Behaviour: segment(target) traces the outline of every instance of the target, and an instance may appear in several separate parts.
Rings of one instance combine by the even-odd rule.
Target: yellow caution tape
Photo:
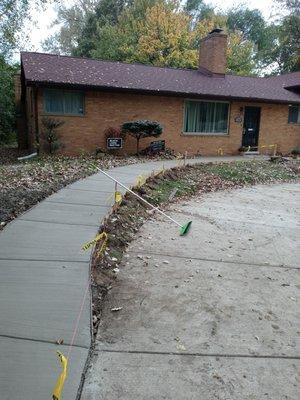
[[[146,177],[142,175],[139,175],[137,179],[136,186],[137,187],[139,188],[140,187],[145,184],[146,180]]]
[[[122,201],[122,196],[121,192],[116,191],[115,194],[115,202],[116,204],[120,204]]]
[[[60,400],[61,398],[61,394],[63,389],[64,383],[66,379],[67,375],[67,371],[68,361],[66,357],[61,353],[58,350],[57,353],[62,367],[62,371],[58,378],[55,386],[53,391],[52,398],[54,400]]]
[[[95,238],[88,242],[84,244],[81,248],[81,250],[85,251],[87,250],[96,243],[100,240],[102,240],[103,238],[104,241],[99,252],[99,254],[103,252],[106,247],[106,243],[108,239],[108,236],[106,232],[101,232],[103,233],[98,234]]]
[[[268,145],[261,145],[260,147],[261,151],[263,148],[267,148],[272,149],[273,147],[273,155],[276,155],[277,151],[277,144],[272,144]]]
[[[184,164],[184,158],[183,154],[179,153],[176,155],[177,163],[177,165],[180,166],[182,164]]]
[[[108,237],[107,233],[106,232],[102,232],[102,234],[101,234],[103,239],[104,239],[102,244],[98,252],[97,253],[98,257],[99,256],[105,251],[107,245]]]

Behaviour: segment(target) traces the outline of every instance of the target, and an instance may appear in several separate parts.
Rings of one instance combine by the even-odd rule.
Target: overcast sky
[[[39,10],[38,12],[32,11],[33,20],[26,26],[28,33],[29,39],[24,46],[24,50],[39,51],[43,50],[41,45],[42,41],[55,32],[55,28],[51,28],[51,24],[55,19],[56,13],[54,5],[46,7],[44,11]],[[249,8],[256,8],[262,11],[263,14],[266,19],[269,18],[272,13],[273,6],[275,2],[274,0],[240,0],[242,1],[234,0],[208,0],[207,3],[211,4],[220,9],[225,9],[237,4],[242,3],[246,4]],[[64,0],[61,2],[69,5],[75,2],[73,0]]]

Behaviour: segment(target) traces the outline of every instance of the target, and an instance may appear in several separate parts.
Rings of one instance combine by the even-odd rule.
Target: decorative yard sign
[[[107,149],[121,149],[123,146],[123,139],[121,138],[107,138]]]
[[[153,153],[157,153],[165,150],[165,140],[161,140],[157,141],[154,141],[150,143],[150,152]]]

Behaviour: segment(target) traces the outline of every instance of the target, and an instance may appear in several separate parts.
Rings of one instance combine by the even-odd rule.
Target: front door
[[[259,130],[260,122],[260,115],[261,111],[260,107],[256,107],[248,106],[246,108],[245,106],[243,133],[242,146],[247,147],[257,147],[258,145]]]

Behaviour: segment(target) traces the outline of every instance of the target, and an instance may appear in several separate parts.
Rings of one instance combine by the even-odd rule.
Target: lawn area
[[[176,174],[174,170],[171,174],[170,179],[156,178],[157,182],[150,194],[152,200],[155,204],[159,204],[167,202],[172,192],[174,193],[174,198],[178,197],[187,196],[197,192],[206,192],[220,190],[257,184],[264,184],[293,181],[300,179],[300,160],[292,160],[282,162],[274,162],[257,160],[215,163],[193,165],[182,169],[177,169]]]
[[[108,155],[104,155],[98,158],[85,156],[76,158],[66,157],[51,157],[37,158],[26,161],[20,162],[10,160],[0,166],[0,229],[4,227],[7,223],[49,195],[57,191],[68,184],[92,174],[96,172],[96,166],[106,169],[121,165],[130,164],[147,161],[147,158],[127,157],[116,157]]]
[[[98,158],[85,156],[76,158],[66,157],[50,157],[38,158],[22,162],[14,162],[0,165],[0,229],[4,227],[7,223],[40,201],[68,184],[92,174],[96,172],[96,166],[107,169],[117,166],[149,161],[148,157],[116,157],[108,155],[103,155]],[[202,164],[190,167],[176,169],[176,177],[172,171],[169,179],[162,179],[156,178],[155,190],[151,192],[151,201],[156,204],[167,202],[171,193],[174,193],[174,197],[190,196],[197,191],[206,191],[223,189],[250,184],[276,182],[294,180],[299,178],[300,162],[292,160],[284,163],[274,163],[267,161],[247,161],[213,164]]]

